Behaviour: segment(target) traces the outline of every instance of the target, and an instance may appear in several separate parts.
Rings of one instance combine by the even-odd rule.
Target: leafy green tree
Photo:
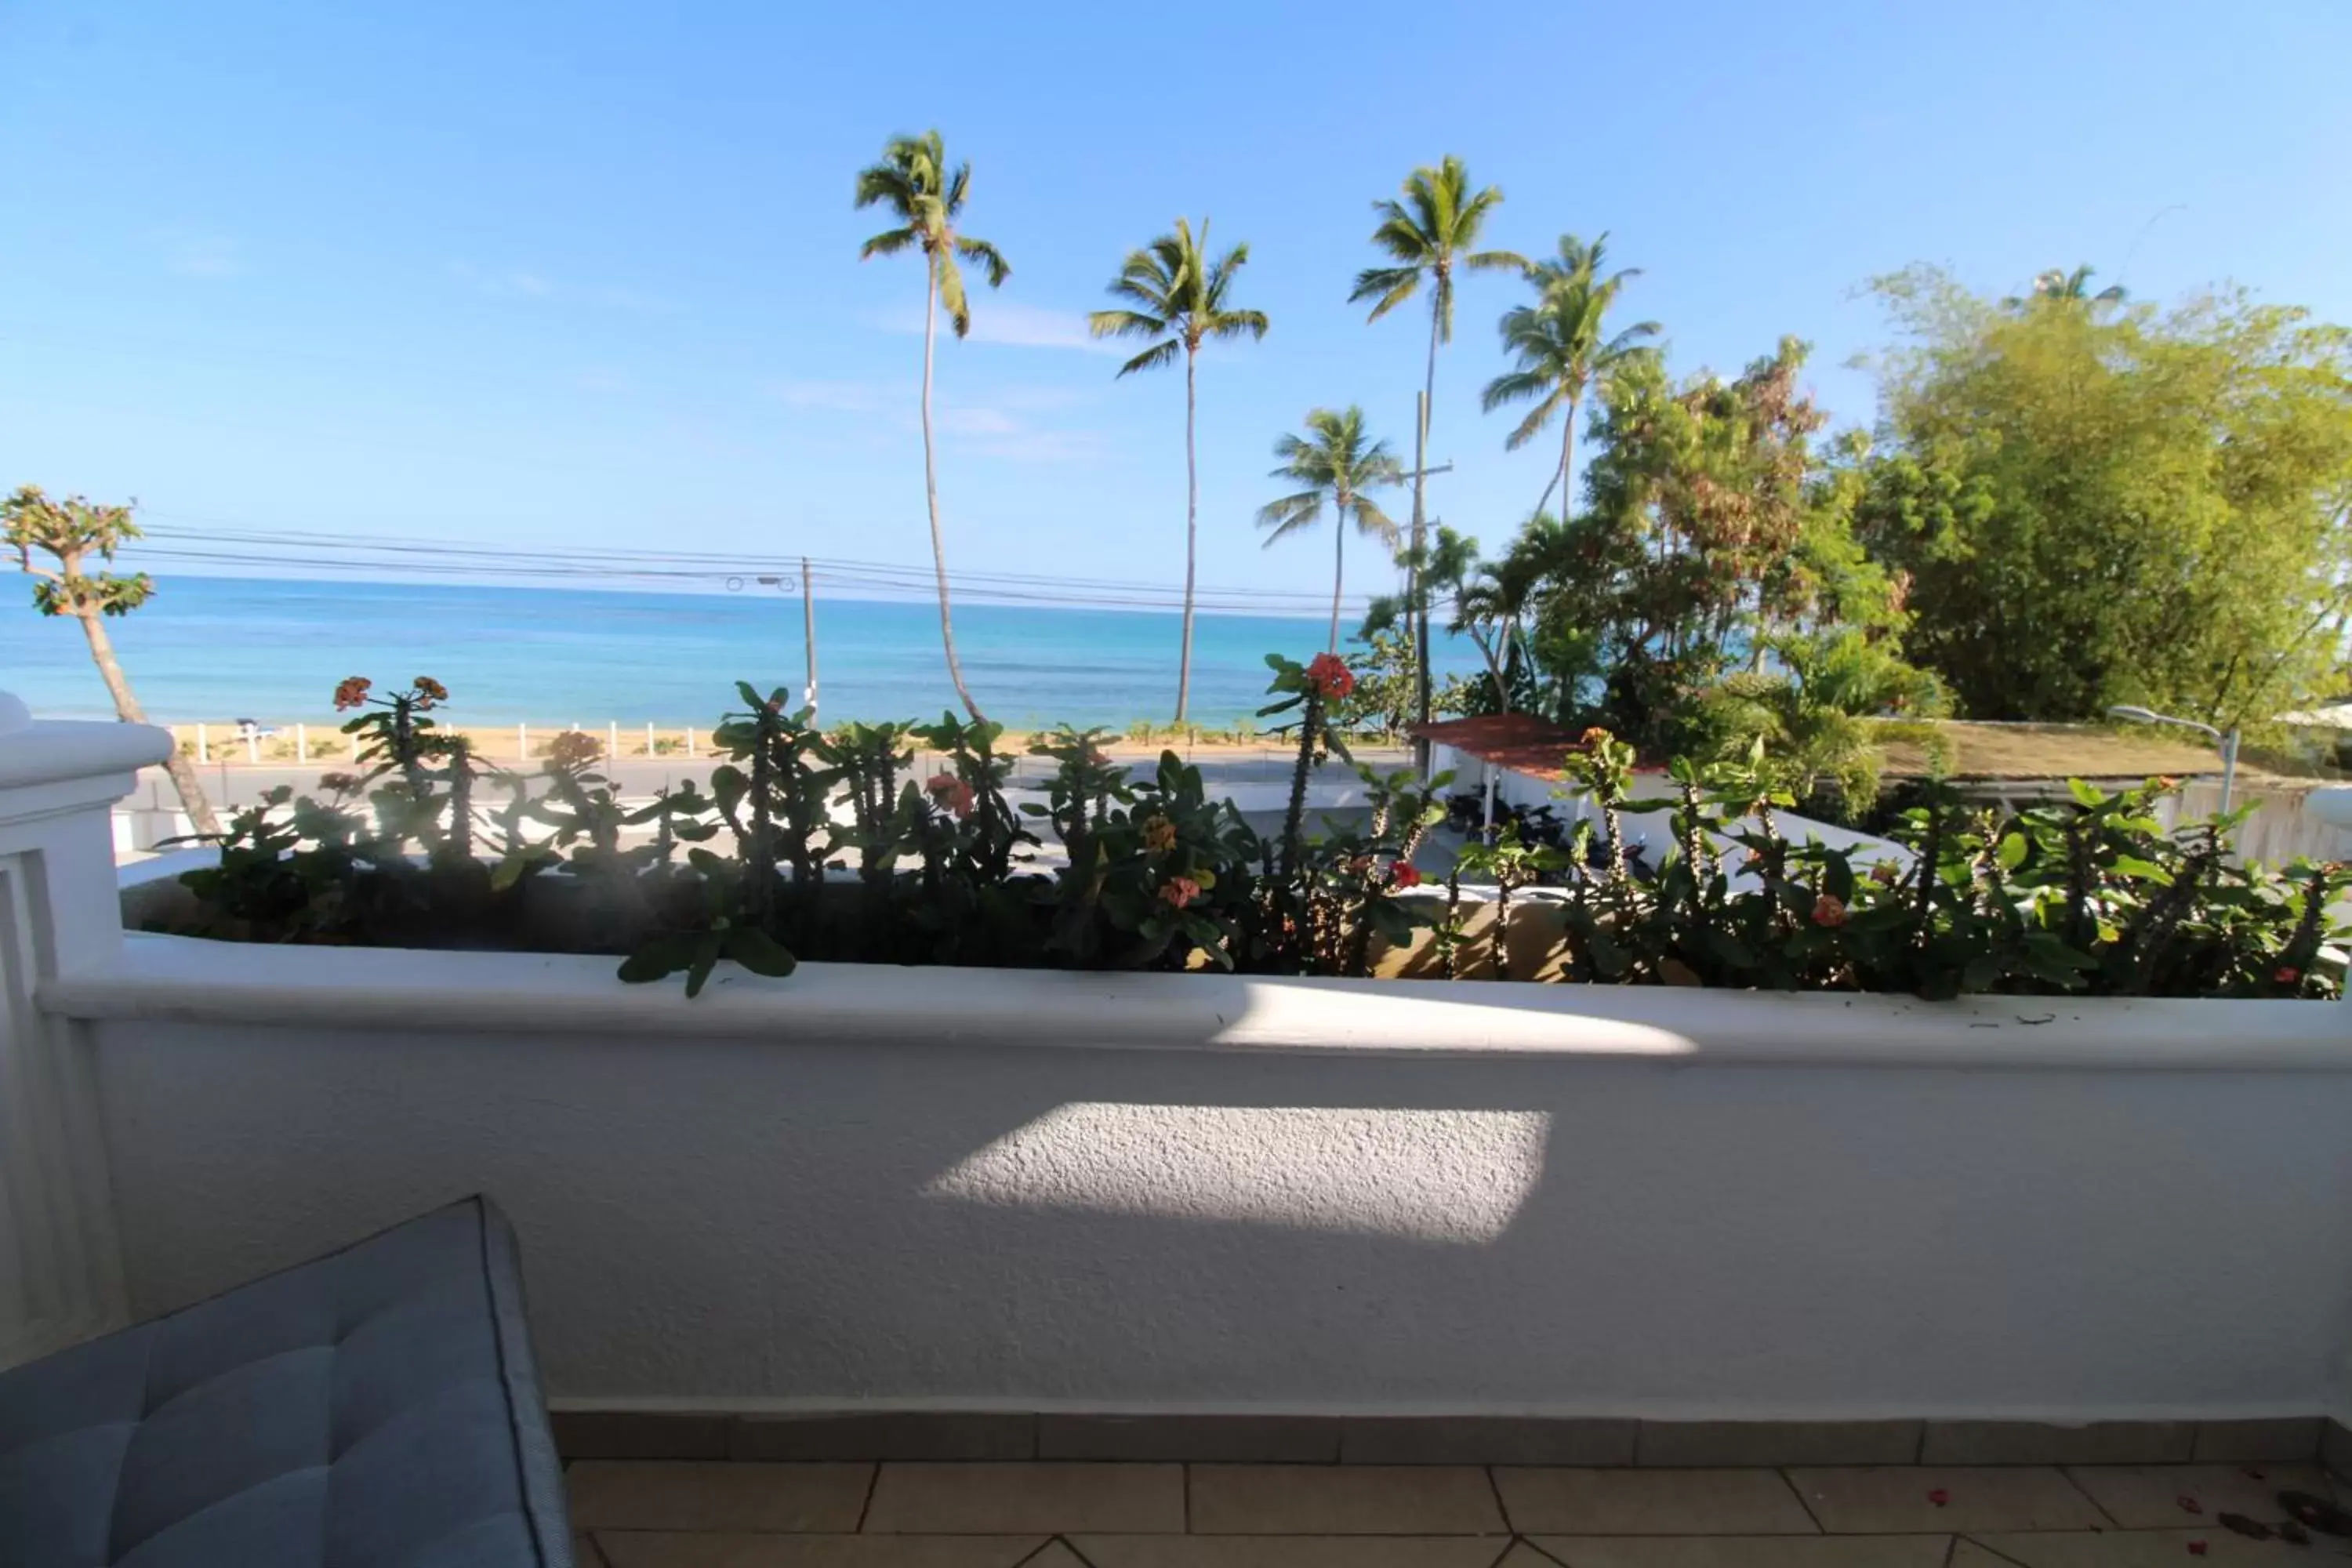
[[[1248,246],[1239,244],[1212,262],[1207,254],[1209,222],[1204,218],[1196,239],[1186,219],[1179,216],[1172,231],[1129,255],[1108,291],[1129,303],[1124,308],[1090,313],[1089,329],[1095,336],[1147,337],[1160,340],[1122,364],[1118,375],[1164,366],[1182,353],[1186,375],[1187,547],[1179,685],[1173,722],[1186,722],[1193,634],[1198,492],[1196,454],[1196,357],[1204,339],[1264,338],[1269,324],[1263,311],[1228,308],[1228,296],[1235,275],[1248,258]]]
[[[883,205],[899,224],[867,239],[861,248],[861,260],[918,247],[925,259],[926,292],[921,409],[927,499],[943,644],[951,679],[963,704],[976,721],[983,718],[966,684],[955,647],[939,504],[931,407],[936,318],[944,309],[958,339],[968,335],[971,316],[959,258],[979,266],[991,288],[1000,287],[1009,274],[1009,264],[992,243],[959,233],[956,226],[967,197],[971,175],[969,162],[949,168],[940,133],[935,129],[919,136],[897,136],[887,142],[881,161],[859,172],[854,206]]]
[[[2137,704],[2227,727],[2257,724],[2329,691],[2343,677],[2346,618],[2352,606],[2352,333],[2233,290],[2205,294],[2170,310],[2012,309],[1970,293],[1940,270],[1918,269],[1878,280],[1876,289],[1911,341],[1883,365],[1882,424],[1860,501],[1858,531],[1873,554],[1906,583],[1910,653],[1938,672],[1969,716],[1994,720],[2090,720],[2115,704]],[[2080,296],[2070,279],[2042,303]]]
[[[1373,300],[1369,319],[1375,321],[1429,284],[1431,326],[1412,492],[1410,545],[1417,552],[1425,544],[1424,473],[1428,421],[1433,417],[1434,375],[1438,347],[1453,336],[1455,268],[1475,270],[1525,269],[1528,262],[1515,252],[1475,248],[1486,221],[1505,198],[1499,186],[1473,187],[1463,159],[1448,154],[1436,165],[1416,167],[1402,183],[1402,199],[1385,199],[1373,204],[1380,219],[1371,241],[1392,259],[1390,265],[1360,271],[1349,301]],[[1420,670],[1417,676],[1420,716],[1426,721],[1429,704],[1429,637],[1425,620],[1412,628]],[[1419,597],[1409,583],[1409,596]]]
[[[1529,441],[1564,412],[1561,459],[1557,474],[1563,514],[1573,510],[1572,470],[1578,411],[1590,388],[1620,367],[1653,351],[1645,347],[1662,330],[1655,321],[1641,321],[1610,336],[1605,321],[1625,281],[1641,274],[1634,268],[1601,276],[1607,236],[1604,232],[1588,247],[1571,234],[1560,237],[1557,257],[1527,268],[1527,278],[1537,292],[1537,302],[1507,310],[1498,324],[1504,348],[1517,359],[1517,368],[1488,382],[1481,404],[1487,413],[1506,405],[1534,400],[1535,405],[1507,438],[1507,448],[1516,450]],[[1541,512],[1552,491],[1549,483],[1536,510]]]
[[[1269,530],[1266,545],[1311,528],[1322,520],[1328,501],[1334,520],[1336,580],[1327,649],[1336,652],[1344,579],[1344,542],[1349,526],[1393,548],[1399,540],[1399,529],[1367,492],[1400,482],[1400,464],[1386,442],[1367,437],[1361,407],[1352,405],[1343,410],[1314,409],[1307,416],[1307,436],[1286,434],[1276,442],[1274,453],[1282,462],[1270,475],[1298,483],[1302,488],[1263,507],[1257,514],[1258,526]]]
[[[141,536],[129,506],[98,506],[79,496],[53,501],[37,487],[25,486],[0,505],[0,539],[17,554],[20,571],[35,578],[33,603],[43,616],[70,616],[80,624],[93,660],[122,722],[144,724],[148,721],[114,651],[103,620],[130,614],[150,599],[154,586],[146,573],[125,575],[85,569],[94,563],[111,563],[120,546]],[[196,833],[217,834],[221,826],[192,765],[173,749],[164,764]],[[55,564],[37,563],[36,550]]]

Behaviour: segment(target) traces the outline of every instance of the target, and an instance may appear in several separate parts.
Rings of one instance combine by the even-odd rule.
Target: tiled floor
[[[2230,1565],[2352,1562],[2352,1541],[2319,1537],[2305,1547],[2231,1530],[2223,1515],[2258,1527],[2284,1520],[2276,1494],[2288,1488],[2332,1495],[2321,1470],[2312,1465],[1972,1466],[1686,1469],[1139,1463],[816,1463],[578,1460],[567,1471],[582,1568],[2134,1568],[2196,1563]]]

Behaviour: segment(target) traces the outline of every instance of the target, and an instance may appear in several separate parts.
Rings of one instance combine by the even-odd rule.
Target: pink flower
[[[932,776],[927,783],[926,789],[938,805],[949,811],[960,820],[968,819],[974,806],[975,796],[971,785],[951,773],[942,772]]]
[[[1816,898],[1811,918],[1813,923],[1823,928],[1836,928],[1847,922],[1848,915],[1844,902],[1833,895],[1823,893]]]
[[[1202,889],[1199,884],[1192,879],[1180,876],[1170,879],[1159,890],[1159,899],[1175,908],[1181,910],[1187,907],[1201,896]]]

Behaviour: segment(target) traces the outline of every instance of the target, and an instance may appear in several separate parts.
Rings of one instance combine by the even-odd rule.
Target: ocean
[[[383,689],[426,674],[451,689],[450,723],[704,725],[738,705],[733,681],[799,690],[804,677],[802,602],[769,590],[724,595],[158,575],[156,595],[139,611],[107,623],[130,680],[154,721],[318,721],[331,713],[331,691],[343,676],[366,675]],[[1181,618],[1173,613],[959,603],[953,610],[959,649],[973,695],[992,718],[1023,730],[1058,722],[1117,728],[1172,716]],[[816,605],[822,720],[932,719],[956,703],[941,652],[935,604],[820,598]],[[34,612],[26,582],[0,580],[0,682],[42,716],[112,718],[111,705],[76,624]],[[1222,728],[1263,705],[1269,651],[1305,660],[1323,647],[1326,620],[1204,613],[1196,617],[1192,705],[1193,721]],[[1440,675],[1480,668],[1468,640],[1439,637],[1432,659]]]

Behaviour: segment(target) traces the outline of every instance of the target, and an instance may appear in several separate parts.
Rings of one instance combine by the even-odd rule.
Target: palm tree
[[[1307,437],[1286,434],[1275,443],[1275,455],[1284,462],[1271,473],[1306,487],[1260,508],[1257,525],[1270,530],[1265,545],[1311,527],[1321,520],[1327,498],[1331,504],[1335,521],[1335,583],[1328,648],[1336,653],[1344,578],[1344,541],[1349,521],[1361,532],[1394,547],[1399,538],[1396,525],[1364,492],[1371,489],[1396,484],[1402,476],[1400,464],[1385,441],[1367,441],[1361,407],[1351,405],[1344,410],[1315,409],[1307,416]]]
[[[1349,296],[1350,301],[1375,300],[1368,321],[1375,321],[1412,297],[1426,279],[1431,286],[1431,329],[1413,477],[1411,544],[1416,559],[1423,545],[1425,510],[1423,493],[1428,421],[1433,415],[1434,372],[1439,343],[1451,341],[1454,300],[1454,274],[1456,264],[1476,270],[1527,268],[1528,263],[1514,252],[1474,249],[1486,219],[1505,198],[1499,186],[1473,189],[1463,160],[1449,153],[1436,167],[1418,166],[1402,184],[1402,201],[1389,199],[1373,204],[1381,220],[1372,236],[1373,244],[1388,253],[1395,264],[1360,271]],[[1428,631],[1424,619],[1414,633],[1420,671],[1417,678],[1419,718],[1428,720]],[[1422,597],[1416,582],[1409,582],[1405,602],[1416,605]]]
[[[2094,294],[2087,288],[2095,269],[2084,264],[2070,271],[2061,268],[2048,268],[2034,277],[2030,296],[2024,298],[2011,297],[2003,301],[2009,308],[2021,310],[2044,301],[2064,305],[2087,308],[2099,305],[2122,303],[2128,296],[2121,285],[2111,286]]]
[[[1625,361],[1655,351],[1643,345],[1662,330],[1654,321],[1641,321],[1612,337],[1605,336],[1605,319],[1625,280],[1641,274],[1632,268],[1601,277],[1607,234],[1586,246],[1571,234],[1559,238],[1558,257],[1528,267],[1526,277],[1538,291],[1537,303],[1513,308],[1498,324],[1504,345],[1517,357],[1518,368],[1488,383],[1481,405],[1489,413],[1505,404],[1538,398],[1537,404],[1506,440],[1511,450],[1525,445],[1564,409],[1566,414],[1560,464],[1555,477],[1560,489],[1563,514],[1573,507],[1571,481],[1577,412],[1592,381]],[[1549,483],[1538,510],[1548,503],[1552,490]]]
[[[963,704],[975,721],[983,718],[965,682],[955,647],[939,506],[931,405],[936,316],[944,308],[958,339],[968,335],[971,319],[958,258],[979,264],[991,288],[1000,287],[1009,274],[1009,264],[991,243],[959,234],[954,226],[968,195],[971,167],[966,162],[949,171],[940,133],[935,129],[919,137],[896,136],[887,142],[881,161],[859,172],[854,206],[884,205],[900,224],[867,239],[860,249],[861,260],[919,247],[927,263],[921,413],[927,498],[943,643],[951,679]]]
[[[1186,721],[1193,629],[1197,525],[1196,407],[1196,354],[1203,339],[1263,338],[1269,325],[1262,311],[1226,309],[1226,297],[1236,272],[1248,260],[1248,246],[1239,244],[1213,262],[1206,260],[1209,221],[1204,217],[1196,241],[1186,219],[1179,216],[1172,232],[1129,254],[1108,292],[1131,302],[1131,307],[1090,313],[1089,329],[1097,337],[1127,336],[1161,339],[1126,363],[1118,376],[1166,365],[1181,349],[1186,369],[1187,548],[1180,674],[1174,722],[1181,727]]]

